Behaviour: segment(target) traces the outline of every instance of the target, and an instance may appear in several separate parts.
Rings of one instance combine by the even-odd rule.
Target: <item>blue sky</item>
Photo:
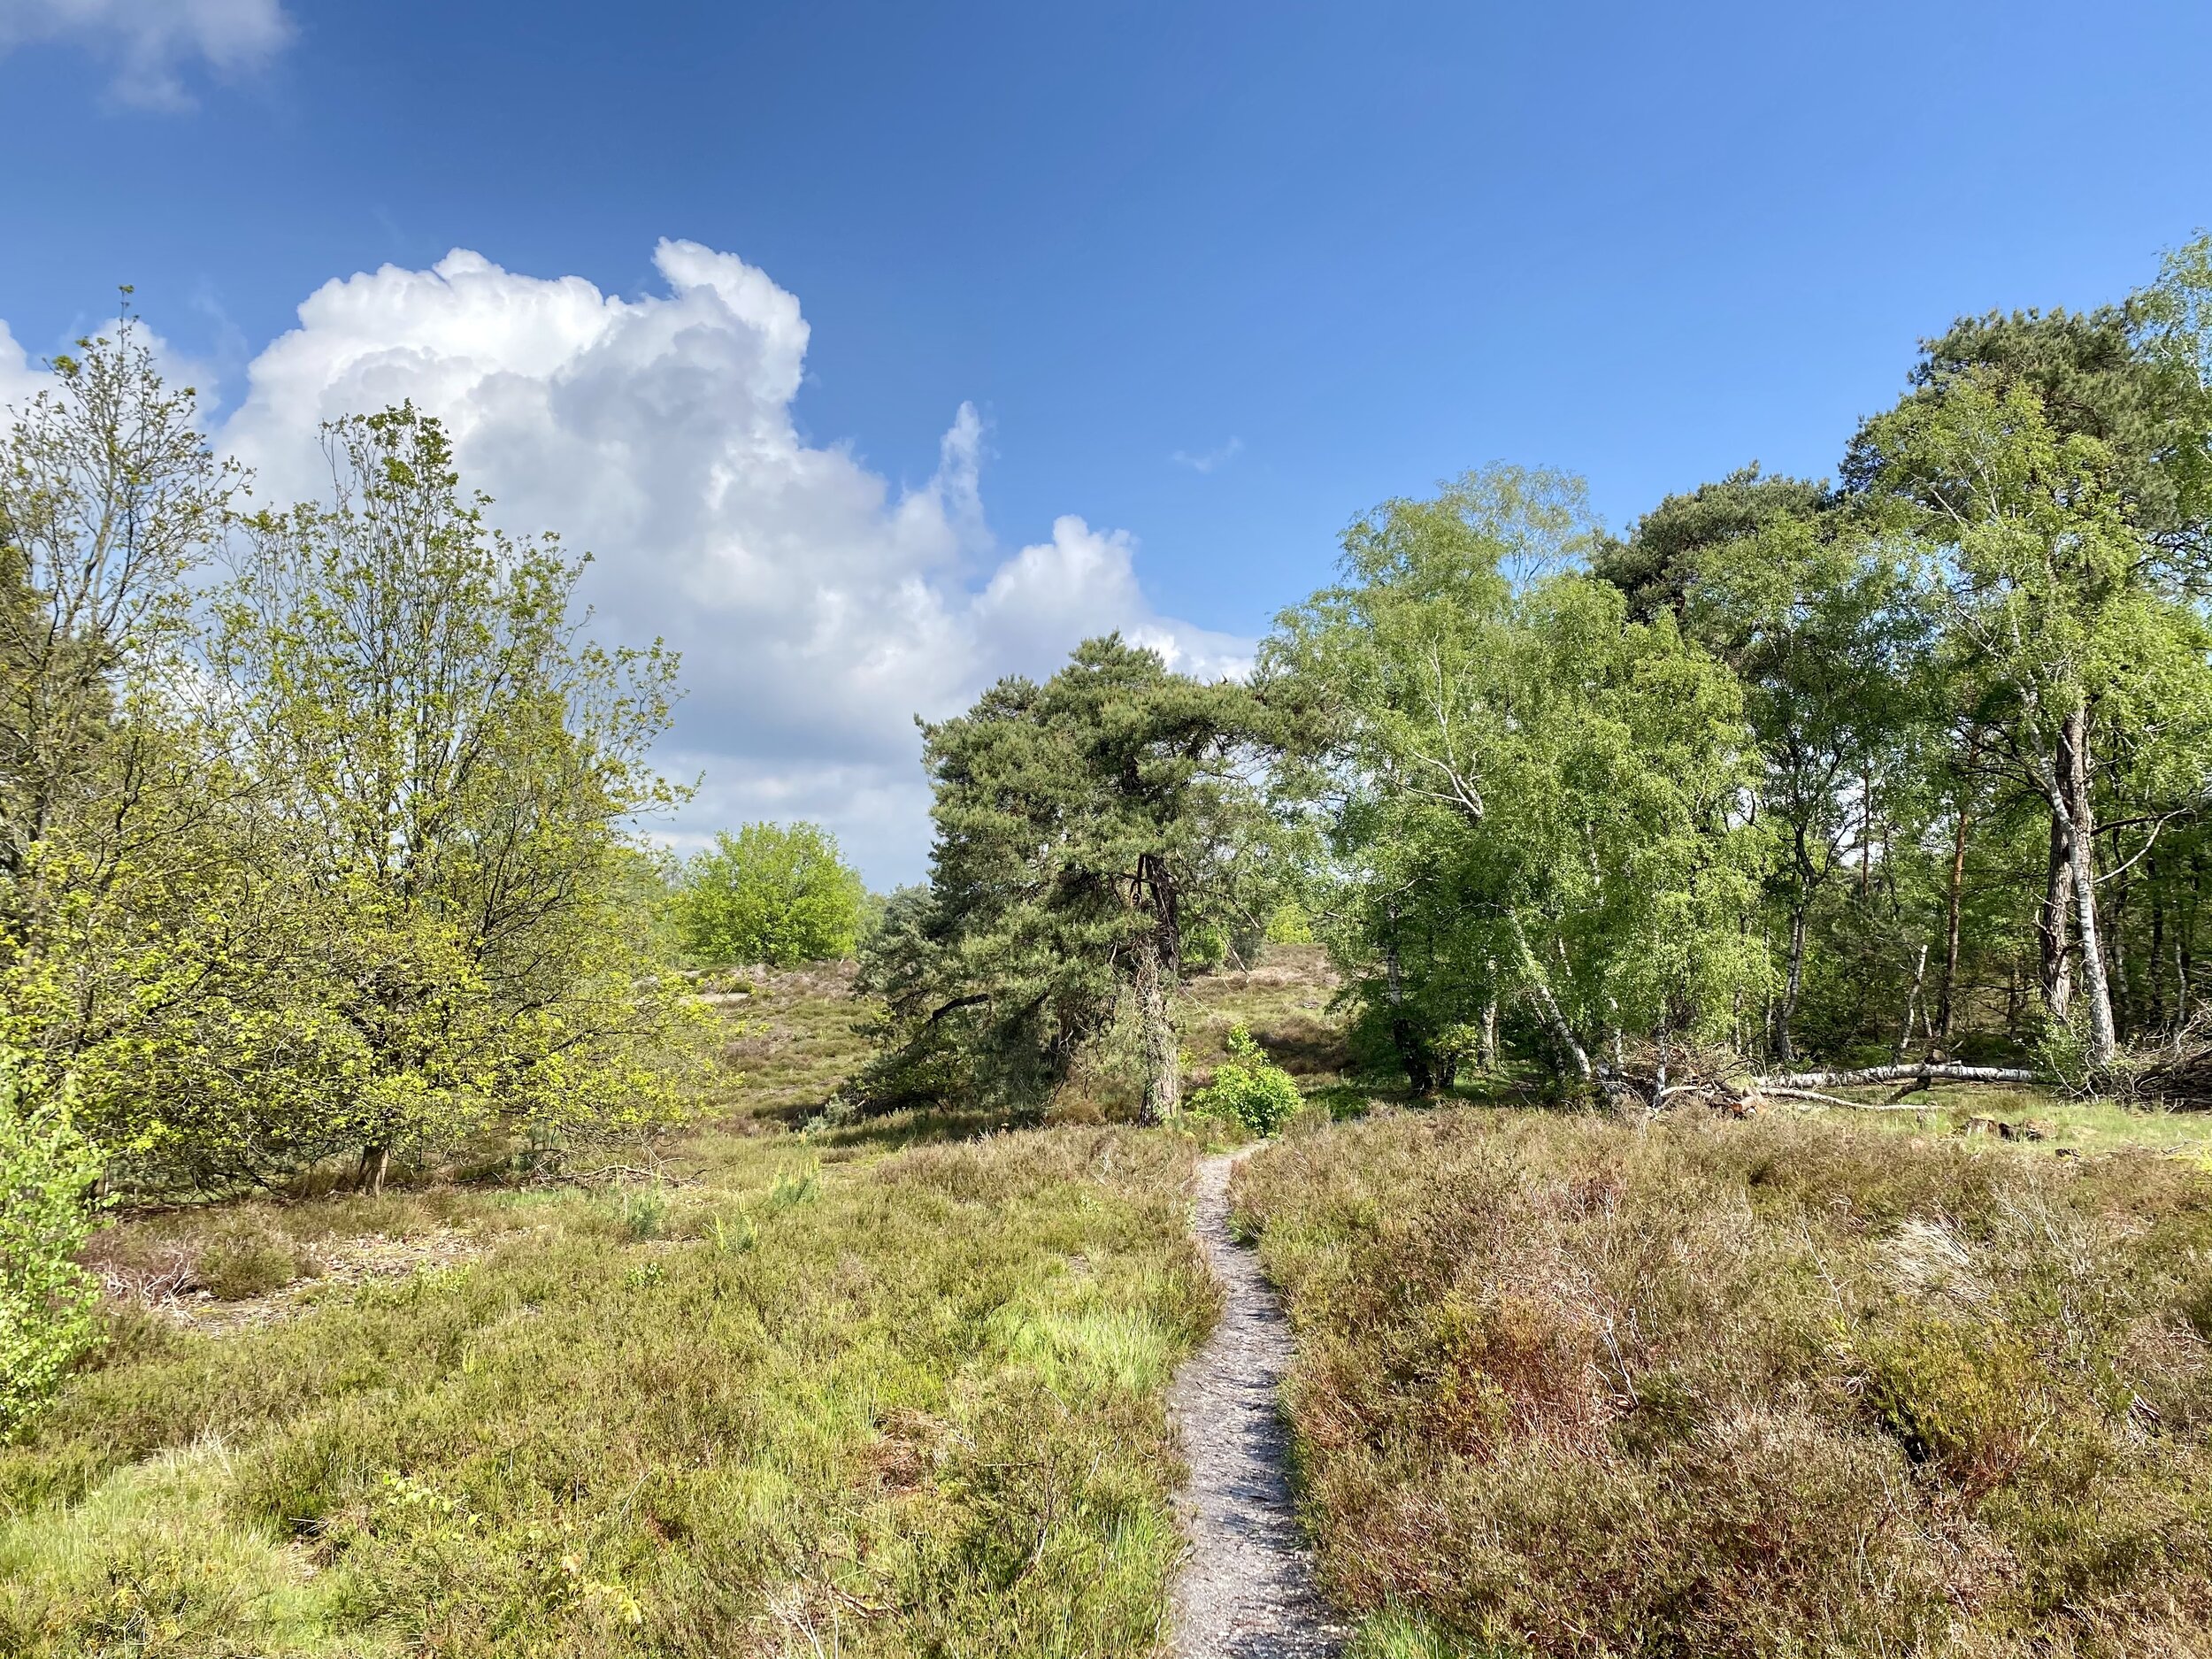
[[[34,359],[100,319],[118,281],[232,411],[255,402],[247,372],[324,283],[387,265],[421,273],[459,247],[520,282],[573,277],[633,302],[672,294],[661,238],[737,257],[803,311],[803,378],[790,398],[745,380],[753,424],[787,421],[796,479],[848,465],[822,510],[686,524],[693,565],[627,580],[657,520],[582,516],[603,554],[595,595],[620,630],[672,633],[703,673],[672,755],[710,785],[685,827],[764,812],[829,818],[879,882],[916,874],[925,842],[910,727],[1075,626],[1047,599],[1093,592],[1102,619],[1179,641],[1194,667],[1221,663],[1328,573],[1336,531],[1362,506],[1494,457],[1578,470],[1611,521],[1746,461],[1824,473],[1856,419],[1894,396],[1916,340],[1962,311],[2115,299],[2152,274],[2159,251],[2212,221],[2212,7],[2194,4],[908,5],[327,4],[327,0],[0,0],[0,319]],[[680,342],[632,374],[583,373],[595,322],[545,373],[569,436],[601,430],[586,398],[633,410],[680,396]],[[889,664],[956,635],[957,672],[882,672],[823,698],[853,706],[817,722],[805,705],[833,666],[773,633],[832,639],[843,617]],[[236,442],[278,480],[274,424],[374,384],[307,350]],[[490,426],[481,443],[493,484],[542,518],[560,492],[514,457],[526,428]],[[778,359],[790,321],[735,301],[718,342]],[[379,289],[378,349],[412,350],[426,323],[412,299]],[[903,634],[868,634],[919,581],[934,611]],[[972,613],[966,599],[1011,572],[1033,596]],[[842,565],[835,605],[792,584]]]

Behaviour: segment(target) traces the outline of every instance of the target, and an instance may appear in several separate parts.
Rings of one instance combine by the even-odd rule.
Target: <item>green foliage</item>
[[[0,1049],[0,1441],[20,1432],[35,1419],[68,1368],[95,1339],[97,1283],[74,1259],[92,1227],[91,1192],[103,1162],[73,1127],[63,1102],[27,1092],[19,1057]]]
[[[1766,964],[1742,923],[1761,872],[1764,836],[1748,812],[1755,783],[1740,686],[1724,665],[1683,637],[1671,613],[1632,622],[1617,589],[1563,567],[1589,536],[1571,511],[1580,487],[1510,473],[1470,476],[1430,502],[1392,502],[1357,523],[1346,539],[1345,582],[1284,617],[1263,651],[1262,693],[1318,712],[1303,729],[1289,787],[1319,809],[1330,851],[1327,936],[1371,1023],[1386,1031],[1417,1092],[1449,1084],[1457,1060],[1446,1033],[1479,1028],[1502,1006],[1525,1006],[1555,1062],[1589,1078],[1590,1054],[1610,1031],[1724,1031],[1743,995],[1763,987]]]
[[[1240,884],[1260,861],[1247,855],[1265,833],[1257,795],[1242,776],[1264,718],[1247,689],[1229,680],[1209,686],[1169,672],[1158,655],[1113,638],[1082,644],[1068,666],[1042,685],[1018,678],[999,681],[964,716],[925,729],[926,762],[935,787],[932,882],[926,895],[895,897],[864,964],[863,985],[886,1003],[879,1059],[853,1082],[852,1099],[879,1110],[925,1097],[1040,1106],[1121,1012],[1137,1032],[1147,1116],[1171,1115],[1180,1102],[1171,1010],[1191,933],[1210,924],[1228,930],[1250,913]]]
[[[52,364],[56,383],[15,411],[0,442],[0,938],[22,950],[61,909],[96,899],[122,865],[171,864],[170,841],[192,817],[178,801],[197,757],[180,755],[163,718],[180,697],[177,676],[192,626],[187,586],[214,556],[241,480],[235,470],[217,461],[197,428],[195,391],[165,385],[136,320],[126,311],[112,336],[87,339]],[[220,777],[198,780],[204,797],[220,797]]]
[[[1636,522],[1626,540],[1598,535],[1589,560],[1591,573],[1621,589],[1634,618],[1647,621],[1662,610],[1680,610],[1708,551],[1793,525],[1807,526],[1820,519],[1831,500],[1829,488],[1820,482],[1763,473],[1755,463],[1686,494],[1669,495]]]
[[[1247,1028],[1240,1025],[1233,1028],[1227,1040],[1231,1057],[1215,1067],[1210,1083],[1192,1095],[1189,1107],[1194,1112],[1231,1118],[1257,1136],[1273,1136],[1305,1103],[1294,1079],[1271,1061]]]
[[[1978,1494],[2015,1476],[2053,1415],[2035,1353],[2013,1333],[1943,1318],[1930,1318],[1878,1334],[1866,1344],[1867,1404],[1916,1463],[1939,1464],[1966,1490]]]
[[[409,408],[336,422],[325,432],[334,480],[327,501],[235,518],[236,477],[215,462],[193,425],[192,394],[165,388],[128,319],[114,340],[93,341],[14,421],[0,476],[0,1038],[23,1051],[36,1089],[68,1087],[78,1121],[126,1182],[214,1186],[270,1179],[347,1150],[378,1181],[392,1156],[433,1153],[483,1133],[588,1131],[667,1112],[687,1009],[639,912],[640,872],[627,823],[677,798],[643,761],[666,720],[675,664],[661,650],[606,652],[586,640],[569,603],[578,568],[551,541],[518,541],[493,533],[458,481],[442,429]],[[196,574],[226,530],[235,531],[229,582],[211,590]]]
[[[1347,534],[1341,581],[1286,616],[1263,649],[1258,692],[1280,718],[1279,796],[1299,817],[1295,890],[1348,979],[1355,1051],[1392,1056],[1416,1094],[1449,1088],[1471,1058],[1508,1052],[1555,1077],[1620,1092],[1613,1057],[1637,1042],[1664,1068],[1678,1041],[1784,1071],[1805,1049],[1855,1064],[1919,1052],[2020,1056],[2073,1025],[2087,1073],[2113,1066],[2123,1041],[2176,1034],[2199,1006],[2203,888],[2212,868],[2212,242],[2173,253],[2153,286],[2110,308],[1962,319],[1924,348],[1897,406],[1863,424],[1844,458],[1840,487],[1747,470],[1663,500],[1619,540],[1595,525],[1576,480],[1497,467],[1363,515]]]
[[[686,949],[695,960],[711,966],[760,963],[780,968],[851,956],[862,933],[869,897],[860,875],[841,862],[835,840],[817,825],[803,822],[787,826],[758,822],[718,834],[714,847],[697,855],[684,866],[673,896],[674,915]]]

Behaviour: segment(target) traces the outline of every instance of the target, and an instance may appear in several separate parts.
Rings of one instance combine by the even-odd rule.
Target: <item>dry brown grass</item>
[[[2143,1153],[2062,1160],[1994,1143],[1906,1137],[1827,1122],[1667,1122],[1645,1129],[1584,1117],[1460,1109],[1324,1129],[1260,1155],[1240,1175],[1235,1197],[1290,1305],[1302,1353],[1288,1394],[1328,1586],[1368,1619],[1363,1652],[1375,1655],[2134,1655],[2212,1652],[2212,1182],[2190,1164]]]
[[[1202,1086],[1213,1067],[1228,1056],[1228,1033],[1240,1025],[1248,1030],[1272,1060],[1310,1087],[1338,1082],[1349,1064],[1340,1024],[1330,1009],[1340,983],[1319,945],[1274,945],[1249,972],[1225,971],[1196,978],[1187,984],[1181,1018],[1183,1045],[1193,1064],[1194,1084]]]

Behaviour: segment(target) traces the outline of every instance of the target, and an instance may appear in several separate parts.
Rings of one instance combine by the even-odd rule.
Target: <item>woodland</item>
[[[1187,966],[1248,956],[1271,929],[1311,930],[1346,973],[1356,1049],[1423,1096],[1517,1059],[1557,1084],[1655,1103],[1671,1086],[1724,1092],[1732,1074],[1822,1077],[1909,1064],[2024,1073],[2193,1098],[2206,782],[2211,777],[2212,273],[2202,241],[2173,255],[2156,283],[2104,309],[1964,318],[1924,346],[1898,402],[1850,434],[1832,482],[1743,470],[1663,501],[1617,537],[1593,519],[1581,480],[1551,471],[1495,465],[1361,515],[1345,534],[1340,582],[1281,615],[1248,681],[1199,687],[1116,640],[1087,644],[1048,682],[1004,681],[963,717],[926,729],[938,833],[929,887],[897,896],[867,958],[896,1046],[856,1093],[878,1102],[979,1090],[1035,1102],[1116,1043],[1148,1120],[1172,1114],[1179,1099],[1166,995]]]

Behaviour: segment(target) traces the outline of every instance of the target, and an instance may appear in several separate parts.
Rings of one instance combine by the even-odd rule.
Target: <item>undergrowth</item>
[[[1178,1476],[1162,1403],[1169,1373],[1214,1317],[1214,1294],[1184,1231],[1190,1153],[1179,1138],[1108,1128],[932,1141],[974,1126],[944,1118],[796,1137],[741,1113],[658,1151],[667,1179],[502,1190],[451,1187],[143,1216],[111,1232],[95,1252],[111,1281],[250,1299],[282,1287],[268,1319],[210,1334],[111,1296],[105,1348],[68,1383],[35,1440],[0,1449],[0,1652],[13,1655],[1131,1655],[1154,1647],[1178,1543],[1168,1496]],[[771,1110],[813,1094],[845,1003],[811,1006],[774,1054]],[[466,1251],[387,1278],[341,1278],[347,1240],[465,1239]]]
[[[1300,1351],[1287,1394],[1326,1588],[1365,1617],[1360,1653],[1384,1655],[2178,1655],[2212,1651],[2212,1182],[2191,1163],[2145,1153],[2075,1158],[1819,1122],[1627,1125],[1587,1117],[1462,1109],[1322,1128],[1260,1154],[1240,1171],[1233,1196],[1289,1306]]]

